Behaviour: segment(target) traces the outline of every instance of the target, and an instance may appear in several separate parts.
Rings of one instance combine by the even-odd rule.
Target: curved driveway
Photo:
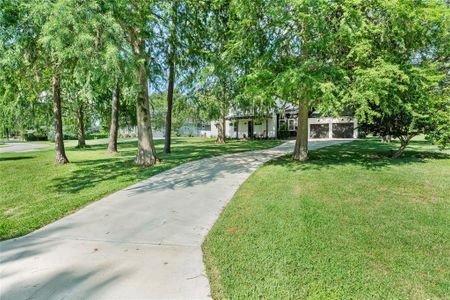
[[[12,153],[29,152],[49,147],[50,145],[46,144],[42,144],[24,143],[11,143],[7,142],[6,144],[5,142],[6,147],[0,147],[0,153]]]
[[[126,189],[115,193],[29,235],[0,243],[0,296],[1,300],[12,299],[209,299],[209,286],[202,259],[201,245],[206,235],[229,200],[249,175],[265,162],[293,150],[293,141],[272,149],[241,153],[205,159],[188,163],[159,174]],[[311,142],[312,150],[342,141]]]

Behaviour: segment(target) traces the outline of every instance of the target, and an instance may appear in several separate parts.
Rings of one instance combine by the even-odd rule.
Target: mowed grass
[[[201,138],[174,138],[173,143],[173,152],[169,155],[162,154],[163,141],[156,141],[156,147],[163,162],[155,166],[148,168],[137,168],[133,163],[137,147],[137,142],[119,143],[119,155],[108,155],[106,151],[107,145],[103,144],[92,145],[84,149],[75,148],[76,143],[71,141],[66,144],[67,155],[71,163],[66,165],[55,165],[53,147],[39,151],[24,153],[0,153],[0,239],[8,239],[26,234],[58,219],[106,195],[131,185],[144,179],[185,162],[207,157],[243,151],[255,150],[273,147],[282,142],[277,140],[261,141],[230,141],[223,145],[215,144],[214,140]]]
[[[386,157],[397,145],[385,145],[371,139],[325,148],[311,153],[311,160],[305,163],[294,162],[287,157],[276,160],[263,166],[242,185],[213,228],[203,246],[205,260],[215,299],[380,299],[450,299],[450,152],[440,152],[424,142],[414,141],[403,158],[393,160]]]

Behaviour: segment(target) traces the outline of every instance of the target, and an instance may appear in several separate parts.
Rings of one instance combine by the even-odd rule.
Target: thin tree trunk
[[[172,0],[172,26],[170,32],[169,72],[168,88],[167,95],[167,109],[165,127],[165,134],[164,153],[171,153],[171,142],[172,122],[173,100],[175,80],[176,56],[176,30],[177,24],[178,4],[178,0]]]
[[[221,118],[219,122],[218,135],[216,141],[217,144],[225,144],[225,135],[226,127],[225,129],[226,123],[225,118],[225,114],[222,110],[221,114]]]
[[[169,80],[168,84],[167,105],[167,110],[165,126],[165,136],[164,153],[171,153],[171,141],[172,121],[173,99],[174,92],[175,76],[175,58],[173,54],[171,54],[171,59],[169,69]]]
[[[249,138],[254,139],[255,139],[254,130],[255,124],[255,120],[254,113],[251,119],[251,133],[249,133]]]
[[[147,65],[146,58],[141,57],[145,55],[143,50],[144,48],[142,44],[138,44],[134,51],[145,61],[140,63],[137,76],[139,81],[140,89],[137,98],[136,106],[137,112],[138,145],[138,150],[135,161],[137,165],[145,167],[153,165],[159,161],[157,157],[154,145],[151,124],[151,118],[149,100],[147,74]]]
[[[119,114],[120,92],[120,87],[118,83],[117,82],[113,92],[112,99],[112,109],[111,122],[109,138],[108,151],[108,153],[116,153],[118,152],[117,145],[118,134],[119,124]]]
[[[83,103],[80,103],[79,107],[77,111],[77,121],[78,133],[77,135],[78,139],[78,143],[77,147],[80,148],[85,147],[86,145],[85,138],[84,119],[84,110]]]
[[[268,127],[268,123],[269,121],[267,116],[266,119],[266,125],[265,123],[266,127],[265,137],[267,140],[269,136],[268,131],[269,125]]]
[[[54,110],[53,108],[54,116],[55,142],[55,162],[58,164],[63,164],[70,163],[66,156],[65,152],[63,136],[63,125],[62,121],[61,100],[60,78],[57,74],[53,78],[53,82],[52,86],[53,92]]]
[[[297,134],[295,147],[293,157],[294,160],[304,161],[308,159],[308,106],[306,100],[302,100],[299,102],[298,123]]]
[[[239,119],[237,119],[236,122],[236,127],[235,125],[236,129],[236,139],[239,139]]]

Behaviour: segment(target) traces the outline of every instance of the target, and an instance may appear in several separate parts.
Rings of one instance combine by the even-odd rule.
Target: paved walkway
[[[13,299],[197,299],[209,298],[209,285],[202,259],[201,244],[222,210],[240,185],[259,166],[269,160],[293,150],[293,141],[272,149],[235,154],[195,161],[174,168],[96,202],[75,213],[24,237],[0,243],[0,296],[2,300]],[[326,141],[311,143],[311,150],[333,144],[341,141]]]
[[[0,153],[12,153],[29,152],[34,151],[40,149],[46,148],[50,146],[49,144],[37,144],[29,143],[7,142],[7,143],[2,144],[7,146],[5,147],[0,147]]]

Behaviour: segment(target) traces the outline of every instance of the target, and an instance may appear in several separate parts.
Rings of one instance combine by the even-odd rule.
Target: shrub
[[[43,133],[35,132],[30,132],[28,133],[23,133],[22,136],[23,140],[28,141],[47,141],[48,139],[48,138],[47,134]]]
[[[102,132],[97,132],[95,133],[88,133],[86,134],[86,138],[87,140],[96,139],[108,138],[108,133]]]

